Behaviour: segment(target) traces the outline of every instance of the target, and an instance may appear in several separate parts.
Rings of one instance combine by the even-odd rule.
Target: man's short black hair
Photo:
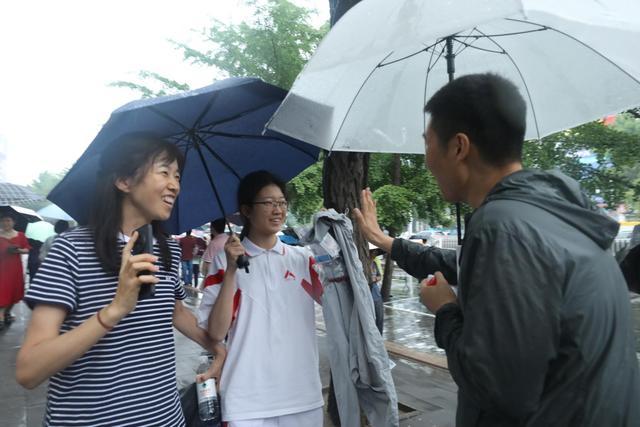
[[[431,115],[431,126],[443,146],[457,133],[465,133],[477,148],[483,160],[489,164],[496,166],[501,166],[513,161],[521,161],[526,124],[526,104],[517,87],[509,80],[495,74],[488,73],[466,75],[455,79],[438,90],[427,103],[424,110]]]
[[[210,222],[210,229],[215,231],[218,235],[224,233],[226,222],[225,218],[219,218],[215,220]]]

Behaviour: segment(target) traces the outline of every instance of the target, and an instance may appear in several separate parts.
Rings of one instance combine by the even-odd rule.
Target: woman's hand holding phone
[[[160,269],[154,265],[158,258],[151,254],[145,253],[134,255],[131,252],[139,236],[136,230],[132,235],[123,250],[117,290],[113,301],[107,306],[105,315],[110,318],[110,326],[118,323],[122,318],[135,309],[141,287],[158,283],[159,279],[152,275],[138,275],[142,271],[156,272]]]

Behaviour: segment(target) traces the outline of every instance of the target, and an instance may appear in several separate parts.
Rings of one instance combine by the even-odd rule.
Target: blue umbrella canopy
[[[177,234],[238,210],[236,199],[236,191],[240,180],[249,173],[259,170],[266,170],[288,181],[318,159],[319,149],[298,140],[270,131],[264,134],[264,126],[286,95],[286,91],[255,78],[228,78],[206,87],[174,95],[131,102],[116,110],[83,154],[60,183],[51,192],[48,197],[81,224],[87,223],[101,153],[110,142],[123,135],[132,132],[152,132],[176,144],[184,154],[186,160],[181,179],[181,191],[170,218],[165,224],[166,231]]]

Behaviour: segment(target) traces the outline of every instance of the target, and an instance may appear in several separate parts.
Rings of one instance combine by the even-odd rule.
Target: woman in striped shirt
[[[160,231],[160,221],[168,219],[180,189],[180,173],[184,158],[174,145],[148,134],[132,134],[112,142],[102,155],[89,226],[64,233],[57,238],[24,300],[33,310],[23,345],[18,355],[16,376],[19,383],[30,389],[49,379],[48,400],[45,418],[46,426],[152,425],[183,426],[184,420],[176,387],[174,327],[207,349],[214,350],[214,343],[196,323],[195,316],[180,302],[185,296],[178,279],[179,248]],[[154,231],[154,254],[131,255],[131,251],[138,235],[134,230],[150,222]],[[155,296],[138,301],[141,287],[155,284]],[[210,370],[212,375],[222,362],[221,356]],[[153,273],[137,275],[145,270]]]

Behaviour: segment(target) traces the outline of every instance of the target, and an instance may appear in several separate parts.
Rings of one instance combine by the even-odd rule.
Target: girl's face
[[[158,220],[163,221],[169,218],[173,207],[180,190],[180,175],[177,161],[169,161],[162,156],[158,156],[142,178],[136,179],[119,180],[117,183],[118,188],[125,193],[125,203],[130,204],[133,209],[133,213],[139,215],[148,223],[154,220]]]
[[[1,218],[0,219],[0,225],[1,229],[5,232],[9,232],[13,230],[15,223],[12,217],[3,217]]]
[[[260,190],[253,201],[252,206],[243,206],[243,213],[248,218],[251,225],[250,234],[269,235],[274,235],[280,231],[285,223],[287,212],[287,202],[283,193],[277,185],[271,184]]]

